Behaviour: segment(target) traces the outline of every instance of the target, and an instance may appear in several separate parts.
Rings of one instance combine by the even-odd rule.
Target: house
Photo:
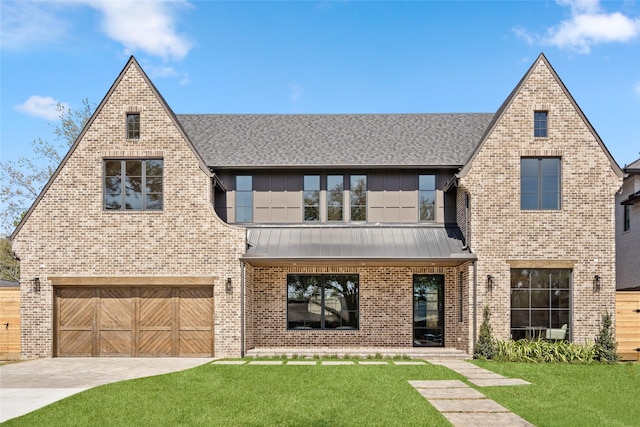
[[[618,348],[618,352],[623,360],[640,360],[640,158],[623,168],[624,178],[621,190],[616,196],[616,283],[617,287],[616,304],[616,324]]]
[[[549,329],[565,329],[565,338],[579,342],[595,338],[603,312],[613,310],[615,298],[615,247],[614,198],[621,185],[622,172],[546,57],[541,53],[495,114],[176,115],[132,56],[55,173],[12,236],[14,250],[21,261],[22,353],[23,358],[59,356],[239,356],[258,349],[424,348],[441,347],[472,352],[483,306],[491,307],[494,334],[501,339],[541,336]]]

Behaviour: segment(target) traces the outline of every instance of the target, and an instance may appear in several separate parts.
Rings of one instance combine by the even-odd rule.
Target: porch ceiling
[[[462,234],[458,227],[441,225],[431,226],[389,226],[363,225],[361,226],[275,226],[251,227],[247,229],[247,250],[242,259],[252,265],[305,264],[350,264],[373,265],[437,265],[454,266],[470,261],[476,260],[476,256],[465,247]]]

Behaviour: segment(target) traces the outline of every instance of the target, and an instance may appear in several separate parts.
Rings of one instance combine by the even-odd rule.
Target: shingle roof
[[[248,228],[247,235],[248,248],[244,257],[249,263],[271,260],[303,261],[308,260],[381,260],[414,261],[433,260],[457,264],[477,258],[466,248],[460,228],[452,226],[277,226]]]
[[[463,165],[473,152],[494,115],[482,113],[461,114],[409,114],[323,115],[176,115],[177,119],[208,166],[221,168],[286,166],[293,167],[318,166],[452,166]]]
[[[640,171],[640,159],[639,159],[624,167],[624,171],[630,173],[634,173],[638,171]]]

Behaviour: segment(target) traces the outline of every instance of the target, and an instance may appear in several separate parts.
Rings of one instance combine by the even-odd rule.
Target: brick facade
[[[541,58],[534,65],[468,166],[468,171],[460,178],[458,190],[458,221],[465,232],[472,251],[478,256],[478,307],[488,304],[492,311],[492,324],[497,338],[508,339],[510,326],[510,270],[516,261],[530,268],[550,268],[562,266],[573,270],[572,315],[572,337],[575,343],[595,339],[604,311],[615,315],[615,263],[614,198],[621,185],[620,177],[602,145],[546,61]],[[561,208],[557,210],[520,210],[520,159],[527,157],[561,157]],[[533,114],[535,110],[548,110],[548,138],[533,138]],[[464,199],[465,192],[470,194],[469,218],[465,218]],[[594,291],[594,275],[601,276],[601,288],[599,292]],[[488,292],[486,284],[487,274],[494,277],[493,289]]]
[[[497,338],[509,339],[510,319],[510,269],[515,268],[569,268],[573,271],[571,335],[576,343],[594,339],[605,310],[615,315],[615,232],[614,197],[621,184],[620,171],[547,61],[541,55],[506,102],[476,152],[457,177],[457,189],[450,188],[446,200],[456,200],[457,222],[478,261],[421,259],[410,263],[354,262],[345,261],[301,266],[285,260],[272,266],[254,265],[241,260],[246,250],[246,229],[223,222],[214,211],[212,178],[206,165],[194,150],[175,117],[134,59],[130,60],[74,146],[13,237],[13,248],[21,261],[22,358],[49,357],[53,355],[53,277],[174,277],[178,286],[193,276],[213,278],[215,357],[240,356],[244,350],[262,347],[411,347],[413,343],[413,275],[418,274],[443,274],[445,278],[445,346],[470,352],[485,303],[492,307],[492,327]],[[359,328],[355,330],[287,330],[287,273],[307,274],[342,273],[359,274]],[[104,211],[103,206],[103,160],[107,158],[163,158],[164,204],[162,211]],[[561,208],[557,210],[520,210],[520,159],[524,157],[559,157],[561,161]],[[549,135],[543,139],[533,137],[533,111],[548,110]],[[125,120],[127,112],[140,113],[140,139],[126,139]],[[601,289],[594,290],[594,275],[601,276]],[[486,288],[486,275],[493,275],[493,289]],[[34,278],[40,280],[40,291],[35,290]],[[224,289],[229,277],[232,289]]]
[[[180,276],[207,276],[215,278],[214,295],[214,330],[216,356],[240,355],[240,271],[238,259],[244,251],[245,233],[243,229],[227,225],[216,217],[210,199],[211,179],[201,168],[197,157],[187,143],[158,95],[135,64],[130,62],[95,114],[90,124],[21,227],[13,240],[13,248],[21,261],[22,358],[51,357],[53,350],[53,296],[51,283],[47,278],[54,276],[175,276],[179,286]],[[164,158],[164,209],[160,211],[103,211],[103,158]],[[140,112],[141,119],[141,139],[127,140],[125,133],[125,118],[128,111]],[[225,292],[225,283],[229,277],[235,285],[231,294]],[[32,280],[37,277],[40,281],[41,292],[34,292]]]
[[[384,347],[413,347],[413,274],[442,274],[445,278],[444,292],[445,346],[468,351],[467,333],[469,317],[465,316],[463,322],[459,322],[459,271],[466,271],[466,267],[431,267],[319,266],[255,267],[247,265],[247,285],[253,297],[248,304],[248,311],[253,314],[248,317],[247,341],[256,347],[328,347],[332,348],[357,347],[369,348]],[[359,274],[359,330],[287,330],[287,274]]]

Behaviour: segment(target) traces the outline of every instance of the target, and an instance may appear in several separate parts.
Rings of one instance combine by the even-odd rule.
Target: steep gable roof
[[[132,55],[114,82],[70,148],[53,174],[43,188],[36,199],[9,238],[13,240],[19,232],[23,225],[29,218],[32,212],[37,206],[59,174],[82,140],[87,131],[92,125],[95,120],[100,114],[105,105],[124,77],[127,71],[132,67],[136,68],[163,108],[180,132],[198,160],[201,168],[205,173],[209,173],[208,169],[199,153],[197,151],[182,128],[180,123],[171,109],[144,71],[135,58]]]
[[[461,167],[478,144],[494,114],[472,113],[468,114],[374,114],[358,115],[354,114],[300,115],[176,115],[208,166],[219,168],[295,167],[379,167],[383,166],[412,167]]]
[[[497,124],[531,75],[538,64],[542,61],[550,71],[553,77],[567,97],[583,121],[595,138],[608,159],[614,172],[621,178],[623,172],[605,145],[598,134],[589,121],[548,60],[543,52],[540,54],[500,107],[490,123],[476,148],[465,162],[465,165],[457,175],[458,178],[463,177],[467,174],[471,167],[474,159],[477,154],[494,129]]]
[[[639,159],[629,164],[624,167],[624,171],[627,173],[637,174],[640,173],[640,159]]]

